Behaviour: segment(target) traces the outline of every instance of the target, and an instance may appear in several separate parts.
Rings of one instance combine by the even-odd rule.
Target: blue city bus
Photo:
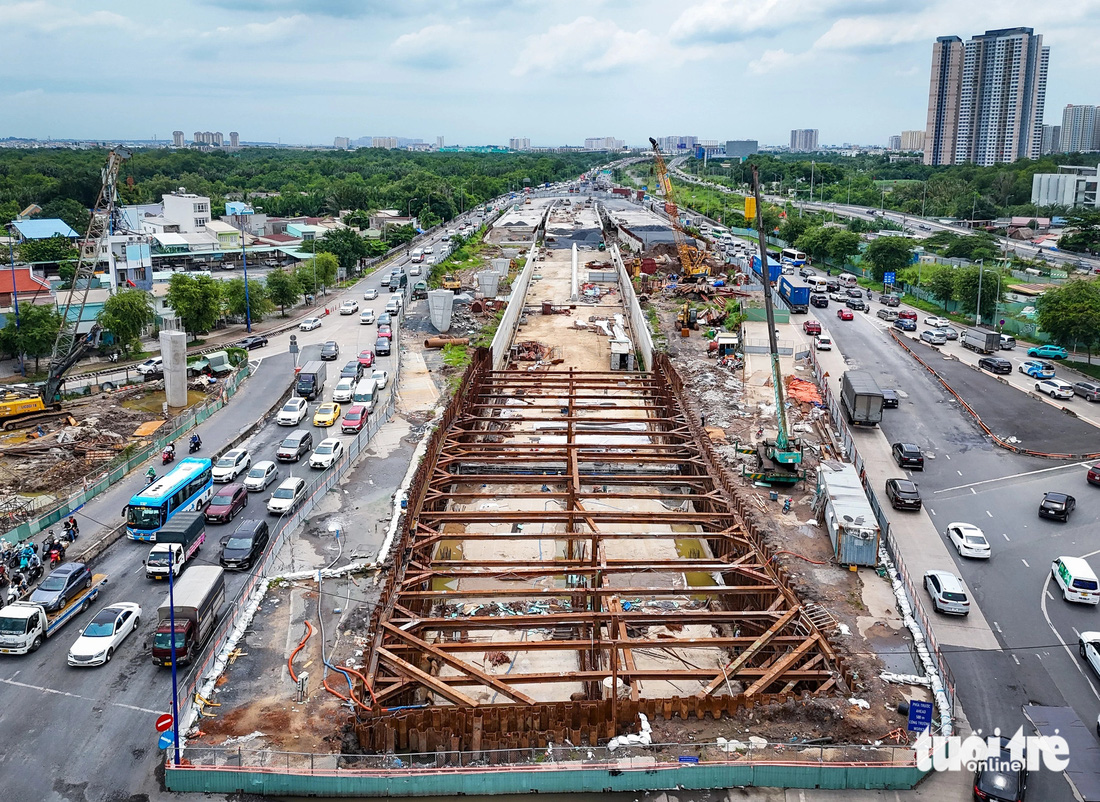
[[[130,539],[155,543],[156,532],[178,512],[200,510],[213,496],[211,460],[201,458],[184,458],[168,473],[132,497],[127,508],[126,534]]]

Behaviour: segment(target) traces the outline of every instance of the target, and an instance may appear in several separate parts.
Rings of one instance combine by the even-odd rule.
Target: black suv
[[[1014,762],[1007,737],[999,737],[1000,747],[998,754],[989,756],[976,764],[974,780],[974,798],[985,800],[1002,800],[1006,802],[1020,802],[1025,796],[1028,773],[1026,767],[1026,760]]]
[[[340,378],[351,378],[357,382],[362,376],[364,367],[357,358],[346,363],[341,370]]]
[[[241,522],[233,533],[221,539],[222,552],[219,560],[223,568],[229,570],[249,568],[263,553],[269,539],[269,527],[266,521],[249,519]]]
[[[923,471],[924,465],[924,459],[919,447],[913,444],[900,443],[893,443],[891,447],[892,455],[900,467]]]
[[[886,494],[894,509],[902,509],[921,510],[922,502],[916,483],[906,479],[891,478],[887,480],[885,486]]]
[[[864,311],[867,307],[864,301],[859,298],[850,298],[845,303],[846,307],[855,311]]]
[[[983,357],[978,360],[978,367],[989,371],[995,374],[1010,374],[1012,371],[1012,363],[1008,360],[996,357]]]
[[[899,405],[899,397],[896,391],[892,389],[882,389],[883,403],[883,408],[897,408]]]
[[[324,342],[320,352],[320,358],[327,361],[336,360],[339,356],[340,351],[338,343],[333,340]]]
[[[829,300],[827,296],[823,294],[811,294],[810,299],[810,305],[819,308],[827,308],[829,305]]]
[[[1070,514],[1075,509],[1076,503],[1074,496],[1058,492],[1046,492],[1040,504],[1038,512],[1040,518],[1047,518],[1067,522]]]
[[[861,289],[855,288],[851,288],[845,291],[848,298],[863,298],[863,293]]]

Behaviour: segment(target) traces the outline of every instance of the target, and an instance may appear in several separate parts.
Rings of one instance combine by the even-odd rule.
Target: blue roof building
[[[61,236],[71,240],[76,240],[80,235],[63,221],[59,219],[46,218],[42,219],[16,220],[11,223],[12,227],[18,232],[21,242],[28,240],[40,240],[49,239],[56,236]]]

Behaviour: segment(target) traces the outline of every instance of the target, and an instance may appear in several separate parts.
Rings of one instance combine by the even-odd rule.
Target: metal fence
[[[305,522],[320,499],[340,481],[362,451],[368,446],[371,439],[389,420],[396,408],[396,392],[401,371],[400,347],[397,347],[390,382],[391,393],[384,407],[371,413],[366,427],[349,442],[345,444],[345,454],[329,469],[308,481],[305,499],[292,514],[281,516],[273,527],[272,544],[237,595],[230,601],[229,608],[233,613],[225,616],[204,654],[203,660],[194,667],[179,686],[179,701],[183,709],[195,695],[204,677],[210,670],[218,667],[218,661],[224,661],[223,650],[246,608],[245,604],[261,582],[283,571],[276,569],[280,551],[286,539],[301,523]],[[185,729],[188,716],[182,715],[181,731]]]
[[[450,750],[427,753],[410,753],[375,755],[349,755],[333,753],[304,753],[237,747],[190,745],[181,750],[181,768],[279,772],[309,775],[339,773],[354,775],[413,775],[450,769],[466,772],[524,770],[652,769],[660,765],[716,764],[755,762],[761,764],[911,767],[916,765],[914,749],[904,744],[885,744],[873,747],[865,744],[813,745],[783,742],[750,745],[726,743],[659,744],[619,748],[613,751],[604,746],[595,747],[564,745],[470,752]]]
[[[96,477],[85,479],[84,484],[67,498],[34,519],[23,522],[3,535],[0,539],[16,543],[32,538],[40,532],[54,525],[126,477],[129,472],[160,452],[168,443],[175,441],[223,407],[236,392],[240,384],[250,373],[250,366],[247,362],[227,377],[216,395],[193,408],[188,409],[169,420],[170,425],[144,447],[126,449],[100,468]]]
[[[827,381],[821,381],[822,392],[844,450],[857,470],[869,501],[879,523],[882,534],[882,542],[894,564],[905,591],[913,616],[919,627],[942,679],[944,692],[953,711],[956,703],[954,676],[941,651],[917,588],[913,582],[893,533],[886,510],[868,479],[864,461],[857,448],[850,429],[845,422],[845,416],[838,399]],[[810,350],[810,361],[817,376],[821,377],[825,373],[817,361],[816,352]]]

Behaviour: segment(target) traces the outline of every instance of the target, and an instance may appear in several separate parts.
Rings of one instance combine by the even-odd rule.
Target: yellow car
[[[328,427],[334,425],[341,415],[341,408],[339,404],[333,403],[324,403],[318,407],[313,418],[313,425],[320,427]]]

